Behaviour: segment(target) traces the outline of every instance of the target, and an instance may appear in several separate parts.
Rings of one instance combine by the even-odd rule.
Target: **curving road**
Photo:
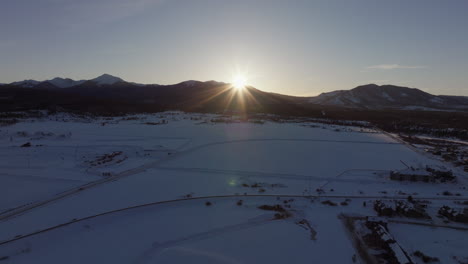
[[[408,196],[370,196],[360,195],[356,196],[342,195],[310,195],[306,196],[302,195],[280,194],[272,195],[274,194],[258,194],[252,195],[246,194],[248,195],[224,195],[208,196],[185,198],[175,199],[171,200],[159,201],[137,205],[114,210],[109,211],[98,214],[77,219],[37,231],[23,235],[19,235],[14,238],[7,239],[0,242],[0,246],[6,244],[50,231],[64,227],[69,225],[104,216],[135,209],[160,205],[187,201],[200,200],[210,200],[226,198],[244,198],[249,197],[251,198],[278,197],[304,199],[318,199],[322,198],[333,199],[383,199],[408,200]],[[464,201],[468,199],[468,197],[435,197],[418,197],[418,199],[427,200],[436,200],[459,201]]]

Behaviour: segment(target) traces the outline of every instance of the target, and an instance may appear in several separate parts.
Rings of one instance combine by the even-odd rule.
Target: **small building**
[[[448,206],[443,206],[438,210],[439,215],[440,215],[444,216],[450,220],[457,222],[466,223],[468,223],[468,208],[452,208]]]
[[[393,180],[403,181],[424,182],[435,182],[436,178],[432,173],[424,169],[410,169],[412,168],[398,171],[391,171],[390,175],[390,179]]]
[[[416,168],[410,167],[404,170],[392,171],[390,173],[390,179],[393,180],[403,181],[422,182],[434,182],[438,181],[443,182],[450,182],[455,180],[455,176],[453,174],[451,170],[447,170],[443,167],[439,167],[435,168],[428,166],[425,168]]]

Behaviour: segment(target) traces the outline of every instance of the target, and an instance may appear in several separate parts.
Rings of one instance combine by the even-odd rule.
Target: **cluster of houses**
[[[390,263],[409,264],[414,263],[408,255],[397,242],[392,235],[388,232],[386,220],[369,218],[365,221],[365,225],[369,232],[368,232],[362,237],[368,247],[371,248],[373,253],[369,252],[376,258],[377,258],[376,262],[381,263]]]
[[[457,166],[463,166],[464,170],[464,171],[468,172],[468,150],[465,146],[465,148],[461,148],[455,145],[451,146],[437,147],[433,149],[428,149],[426,150],[435,155],[439,156],[443,159],[448,162],[450,162]]]
[[[443,206],[438,210],[439,215],[443,216],[452,221],[464,223],[468,223],[468,208],[452,208],[448,206]]]
[[[412,136],[406,136],[400,135],[401,138],[414,146],[415,145],[426,146],[424,150],[434,155],[441,157],[444,161],[452,163],[456,166],[463,166],[464,170],[468,173],[468,146],[465,142],[439,139],[429,138],[424,138]],[[447,134],[439,136],[445,137],[449,136]],[[466,131],[463,132],[466,134]]]
[[[412,218],[423,218],[430,219],[430,216],[426,212],[425,207],[427,206],[415,202],[411,202],[400,200],[392,200],[386,201],[376,200],[374,203],[374,209],[380,217],[387,217],[402,216]]]
[[[442,168],[438,168],[438,169],[427,166],[424,168],[416,168],[410,167],[404,170],[392,171],[390,173],[390,179],[393,180],[403,181],[422,182],[451,182],[455,180],[455,176],[451,170],[446,170]]]

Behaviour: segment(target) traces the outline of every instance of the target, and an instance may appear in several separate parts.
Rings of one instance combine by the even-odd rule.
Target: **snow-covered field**
[[[392,233],[402,246],[410,252],[414,252],[419,251],[431,257],[437,257],[441,263],[467,263],[468,261],[467,249],[468,239],[468,230],[460,230],[443,227],[436,227],[416,225],[406,224],[391,224],[389,227]],[[414,261],[417,263],[425,263],[417,257],[413,256]]]
[[[371,202],[377,199],[405,199],[409,194],[416,199],[435,200],[441,205],[468,200],[465,173],[378,131],[353,127],[341,127],[316,123],[280,122],[254,122],[210,115],[168,112],[159,114],[106,118],[81,118],[60,114],[43,119],[28,119],[0,129],[0,263],[285,263],[350,263],[362,261],[338,215],[345,214],[367,216],[375,215]],[[418,168],[428,165],[448,167],[454,171],[458,181],[451,183],[400,182],[389,180],[389,171],[403,169],[407,166]],[[450,247],[440,248],[440,260],[456,257],[463,261],[468,256],[465,238],[459,251],[449,251]],[[279,211],[260,210],[257,206],[281,204],[287,212],[285,219],[273,216]],[[395,238],[404,240],[406,231],[396,228]],[[412,248],[419,240],[409,240],[401,246]],[[430,250],[427,240],[421,250]],[[230,122],[211,122],[222,118]],[[436,218],[437,210],[435,206],[431,213]],[[446,191],[453,195],[442,195]]]

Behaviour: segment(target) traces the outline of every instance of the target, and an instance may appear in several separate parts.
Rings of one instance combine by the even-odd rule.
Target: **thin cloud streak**
[[[422,69],[429,68],[426,66],[419,65],[411,66],[407,65],[391,64],[382,64],[378,65],[375,65],[367,67],[365,68],[370,69],[386,70],[405,69]]]

